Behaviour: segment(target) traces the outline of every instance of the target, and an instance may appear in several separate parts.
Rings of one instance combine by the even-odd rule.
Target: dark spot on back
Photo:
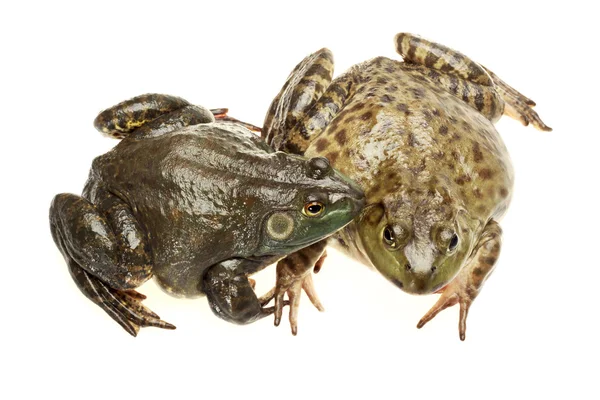
[[[384,95],[379,99],[383,102],[388,103],[394,101],[395,99],[394,97],[386,94],[387,95]]]
[[[455,182],[460,185],[462,185],[472,180],[470,176],[464,174],[455,179]]]
[[[481,162],[483,159],[483,155],[480,149],[479,143],[475,142],[473,144],[473,151],[474,161],[477,162]]]
[[[407,105],[403,103],[400,103],[396,105],[396,109],[399,111],[404,112],[408,112],[408,107]]]
[[[329,143],[327,139],[323,138],[320,139],[319,138],[315,144],[316,148],[317,152],[321,152],[326,149],[329,145]]]
[[[347,140],[346,131],[345,129],[342,129],[335,134],[335,139],[340,146],[346,143]]]
[[[339,152],[334,152],[327,154],[326,157],[330,162],[332,164],[334,164],[339,155]]]
[[[479,169],[478,173],[481,178],[485,180],[489,179],[493,176],[493,172],[491,170],[487,168],[484,168],[480,170]]]
[[[479,267],[477,267],[473,269],[473,271],[474,275],[479,277],[483,275],[484,273],[484,271]]]
[[[365,104],[361,102],[359,102],[357,103],[348,109],[348,112],[352,112],[360,110],[364,108],[365,106]]]
[[[448,127],[445,125],[441,125],[439,129],[439,133],[442,135],[446,135],[448,132]]]
[[[500,190],[500,195],[504,198],[506,198],[508,195],[508,191],[505,187],[501,187]]]
[[[377,83],[383,85],[387,84],[388,80],[382,77],[381,77],[377,79]]]
[[[411,88],[410,90],[412,93],[414,98],[417,99],[421,99],[424,95],[424,90],[421,88]]]
[[[384,89],[388,92],[393,92],[398,90],[398,86],[394,85],[389,85],[391,86],[388,86]]]
[[[479,188],[475,188],[473,191],[474,196],[479,199],[483,198],[483,194],[481,192]]]
[[[372,118],[372,113],[368,111],[366,112],[365,113],[361,115],[361,119],[365,121],[366,121]]]

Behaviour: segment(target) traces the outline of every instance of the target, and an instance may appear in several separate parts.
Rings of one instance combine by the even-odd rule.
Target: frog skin
[[[140,327],[151,326],[169,329],[175,328],[140,303],[146,297],[134,290],[154,275],[161,287],[173,295],[187,297],[206,295],[211,308],[216,315],[228,321],[241,324],[250,323],[273,312],[255,296],[252,280],[248,276],[294,251],[321,240],[351,221],[364,205],[364,193],[357,185],[331,167],[327,159],[320,157],[310,159],[273,150],[256,135],[219,111],[220,122],[208,110],[173,96],[148,94],[123,102],[101,113],[95,120],[95,127],[108,135],[123,138],[111,151],[94,159],[82,196],[61,193],[55,197],[50,208],[50,224],[53,238],[66,260],[70,272],[79,289],[132,335],[137,335]]]
[[[275,149],[308,156],[326,156],[333,166],[355,181],[366,191],[367,205],[357,218],[337,234],[334,243],[347,254],[365,264],[373,267],[403,291],[414,294],[442,293],[440,299],[418,323],[419,329],[440,311],[455,304],[460,304],[459,334],[462,341],[465,337],[467,311],[496,264],[501,244],[501,230],[498,223],[510,203],[513,185],[513,171],[508,153],[493,124],[504,114],[546,131],[550,130],[531,107],[536,104],[499,79],[495,74],[456,51],[410,34],[401,33],[395,36],[396,48],[404,62],[380,57],[356,65],[332,81],[333,57],[329,49],[323,49],[305,58],[292,72],[281,91],[274,100],[266,117],[262,135]],[[279,323],[284,293],[294,297],[309,277],[311,265],[294,256],[280,261],[278,267],[278,286],[271,294],[275,296],[275,323]],[[296,331],[297,307],[290,314],[292,330]],[[313,254],[310,263],[319,260],[319,255]]]

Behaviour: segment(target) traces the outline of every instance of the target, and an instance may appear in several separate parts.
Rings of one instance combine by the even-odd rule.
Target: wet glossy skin
[[[252,132],[237,124],[215,121],[211,113],[201,107],[179,104],[180,99],[162,95],[146,95],[130,100],[104,112],[96,119],[96,126],[110,135],[125,137],[113,150],[95,159],[82,196],[64,194],[56,196],[51,209],[51,226],[55,240],[69,264],[71,273],[81,290],[134,335],[141,326],[173,327],[139,304],[139,294],[131,290],[154,275],[161,286],[174,295],[193,297],[206,294],[212,309],[219,316],[232,322],[247,323],[269,314],[254,294],[248,276],[287,254],[320,240],[346,224],[357,214],[364,202],[363,191],[331,167],[325,158],[308,159],[274,151]]]
[[[388,279],[404,291],[415,294],[425,294],[443,290],[442,298],[419,323],[420,327],[444,308],[459,303],[461,307],[460,335],[463,340],[468,308],[492,270],[499,253],[501,232],[497,222],[504,214],[510,202],[513,183],[513,172],[508,153],[493,124],[504,113],[544,130],[549,130],[530,107],[535,104],[501,81],[492,73],[463,55],[441,45],[407,34],[399,34],[394,41],[405,62],[379,57],[354,66],[349,71],[332,81],[333,59],[329,50],[324,49],[308,57],[298,65],[273,103],[265,121],[263,134],[275,148],[309,156],[326,156],[334,166],[357,182],[366,191],[367,205],[361,215],[338,234],[337,245],[351,256],[377,269]]]

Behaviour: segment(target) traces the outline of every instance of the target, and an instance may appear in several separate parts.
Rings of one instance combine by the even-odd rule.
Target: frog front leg
[[[546,126],[532,107],[537,104],[500,79],[492,72],[461,53],[438,43],[432,42],[415,35],[407,33],[398,33],[395,38],[396,50],[403,58],[405,62],[424,66],[430,69],[429,73],[424,73],[443,87],[449,92],[458,97],[477,110],[493,122],[497,121],[503,113],[520,121],[525,125],[531,124],[539,130],[551,131],[551,127]]]
[[[262,269],[266,266],[276,261],[278,257],[266,257],[268,258],[255,260],[238,258],[226,260],[210,267],[204,275],[202,282],[202,290],[206,295],[212,311],[219,317],[229,322],[240,324],[249,324],[273,313],[273,307],[263,307],[253,289],[253,284],[248,276]]]
[[[483,285],[492,272],[499,255],[501,247],[501,228],[496,222],[492,220],[486,226],[471,256],[468,260],[466,264],[456,277],[442,290],[441,296],[437,302],[419,322],[417,328],[421,328],[441,311],[456,304],[460,305],[459,328],[459,335],[461,340],[465,340],[466,325],[466,321],[469,309],[472,303],[480,292]]]
[[[149,251],[144,235],[128,207],[117,198],[109,195],[103,197],[102,208],[98,207],[82,197],[71,194],[59,194],[54,198],[50,210],[50,226],[54,240],[67,262],[71,276],[83,294],[104,310],[131,335],[136,336],[140,327],[153,326],[173,330],[174,326],[161,320],[160,317],[141,304],[145,296],[133,290],[152,276]]]
[[[293,335],[297,335],[298,314],[302,289],[306,293],[313,305],[320,311],[325,311],[315,290],[312,276],[311,269],[316,273],[320,270],[326,257],[326,253],[325,249],[329,239],[324,239],[287,256],[278,262],[276,269],[276,286],[270,291],[259,299],[262,305],[266,305],[270,300],[275,299],[274,310],[275,317],[274,322],[275,326],[279,326],[283,312],[283,307],[289,302],[290,308],[289,315],[290,326]],[[284,301],[284,295],[287,293],[289,301]]]

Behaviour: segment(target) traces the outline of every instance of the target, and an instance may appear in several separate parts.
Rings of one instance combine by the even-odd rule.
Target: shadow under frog
[[[415,294],[441,293],[440,299],[418,324],[419,329],[440,311],[455,304],[460,306],[459,331],[461,340],[465,338],[467,312],[486,279],[492,272],[500,251],[501,231],[498,223],[510,203],[513,184],[513,171],[508,153],[493,124],[504,114],[543,130],[550,130],[531,107],[536,104],[499,79],[495,74],[458,52],[414,35],[401,33],[395,37],[396,48],[405,62],[379,57],[351,67],[347,72],[332,81],[333,57],[329,50],[323,49],[307,57],[293,70],[281,91],[273,101],[264,123],[263,136],[275,149],[310,156],[325,156],[340,171],[354,180],[366,191],[367,203],[361,215],[337,234],[335,243],[348,254],[365,264],[374,267],[389,280],[404,291]],[[296,298],[302,282],[310,276],[311,262],[319,259],[320,254],[311,254],[312,258],[293,255],[278,263],[278,281],[286,280],[271,293],[275,296],[275,322],[279,323],[284,293]],[[291,311],[292,332],[296,329],[297,301]]]
[[[82,292],[135,337],[140,327],[151,326],[175,329],[141,303],[145,296],[133,290],[153,276],[166,291],[176,296],[195,297],[205,294],[214,313],[223,319],[240,324],[249,323],[272,313],[255,295],[252,282],[248,276],[288,254],[322,239],[349,223],[364,205],[364,194],[358,186],[330,166],[326,158],[318,157],[310,159],[274,151],[248,129],[221,116],[217,122],[210,111],[173,96],[152,94],[135,97],[102,112],[95,120],[95,127],[108,135],[122,139],[114,149],[95,159],[82,195],[60,194],[55,197],[50,208],[50,224],[53,238],[66,260],[72,277]]]

